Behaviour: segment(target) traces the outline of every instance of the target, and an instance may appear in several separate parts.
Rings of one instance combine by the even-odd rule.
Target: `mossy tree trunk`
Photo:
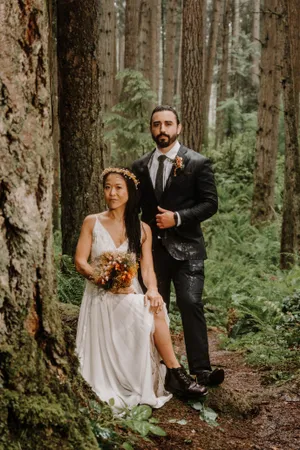
[[[102,206],[102,193],[100,177],[104,166],[106,151],[103,141],[101,74],[102,65],[99,61],[105,57],[101,52],[101,4],[96,0],[83,1],[79,0],[67,0],[57,3],[58,23],[58,45],[59,87],[59,111],[61,138],[61,200],[62,212],[61,216],[62,238],[62,249],[65,254],[74,255],[80,229],[86,215],[98,212]]]
[[[65,344],[62,327],[55,300],[55,284],[52,265],[52,222],[51,212],[53,167],[53,152],[49,82],[48,51],[48,39],[49,27],[46,2],[39,0],[24,3],[16,0],[11,0],[2,5],[0,17],[1,35],[0,56],[1,60],[0,83],[1,88],[0,121],[1,134],[0,139],[1,176],[0,181],[0,222],[1,226],[0,241],[1,254],[0,263],[0,376],[1,384],[0,407],[0,447],[6,449],[42,450],[69,449],[94,449],[98,447],[87,421],[79,412],[79,403],[73,392],[78,378],[76,366],[65,354],[70,351]]]

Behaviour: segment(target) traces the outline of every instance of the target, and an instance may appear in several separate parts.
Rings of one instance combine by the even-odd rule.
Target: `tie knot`
[[[166,155],[160,155],[158,158],[159,163],[160,165],[164,163],[164,162],[167,157]]]

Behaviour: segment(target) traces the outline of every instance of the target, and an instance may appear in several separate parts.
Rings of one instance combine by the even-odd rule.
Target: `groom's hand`
[[[158,228],[163,229],[174,227],[176,224],[174,218],[174,212],[172,211],[166,210],[158,206],[158,211],[159,209],[160,213],[156,215],[156,223],[158,227]]]

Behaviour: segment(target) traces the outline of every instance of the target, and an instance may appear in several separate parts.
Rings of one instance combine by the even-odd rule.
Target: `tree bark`
[[[136,70],[138,62],[138,46],[139,26],[139,22],[140,0],[126,0],[125,15],[125,43],[124,66],[125,69],[131,69]]]
[[[285,0],[281,0],[282,13],[281,24],[281,31],[284,42],[284,49],[282,65],[282,80],[284,107],[285,139],[285,177],[283,203],[283,213],[281,239],[280,260],[280,267],[283,269],[289,269],[296,261],[296,257],[300,240],[299,220],[300,192],[300,168],[299,151],[297,113],[296,112],[296,101],[292,62],[295,58],[293,45],[295,32],[292,27],[298,27],[298,23],[294,21],[293,15],[296,12],[289,1]]]
[[[59,69],[59,107],[61,138],[61,171],[62,193],[62,252],[70,255],[74,254],[82,221],[87,214],[96,213],[103,206],[100,176],[104,167],[105,155],[102,133],[102,107],[101,102],[102,96],[100,75],[102,66],[100,48],[100,35],[101,25],[100,6],[98,0],[91,0],[84,2],[77,0],[67,0],[63,2],[58,2],[58,47]]]
[[[203,139],[203,121],[204,113],[202,101],[203,97],[204,42],[204,25],[206,9],[206,2],[200,2],[197,0],[187,0],[183,2],[183,30],[182,53],[182,104],[181,104],[183,128],[183,143],[198,152],[201,152]]]
[[[300,0],[290,0],[289,8],[290,14],[289,18],[290,28],[290,41],[292,52],[291,56],[292,72],[294,89],[295,97],[295,109],[297,127],[299,127],[299,104],[300,82],[300,31],[299,20]]]
[[[207,52],[207,57],[205,66],[204,89],[204,146],[207,147],[208,145],[209,119],[210,100],[211,94],[212,85],[213,77],[213,72],[216,56],[217,41],[218,37],[218,32],[220,24],[220,17],[222,4],[222,0],[213,0],[213,4],[212,17],[210,29],[208,45]]]
[[[84,417],[79,411],[80,406],[73,392],[75,388],[74,378],[78,379],[77,368],[65,356],[72,351],[66,347],[55,298],[55,283],[52,264],[52,224],[51,215],[53,164],[52,126],[48,56],[48,41],[49,26],[46,1],[38,0],[25,3],[15,0],[10,0],[1,5],[0,22],[1,31],[0,50],[1,65],[0,76],[1,101],[0,106],[0,153],[1,163],[0,186],[0,221],[1,225],[0,240],[1,255],[0,264],[0,371],[1,387],[0,406],[1,416],[0,431],[2,448],[13,450],[22,449],[50,450],[62,449],[97,449],[98,445]]]
[[[50,74],[51,96],[52,138],[54,150],[53,165],[54,174],[53,179],[52,210],[53,231],[60,230],[60,185],[59,142],[59,133],[58,106],[58,84],[57,61],[57,18],[56,16],[57,0],[49,0],[48,4],[49,24],[49,68]]]
[[[228,69],[229,59],[229,24],[230,4],[230,0],[224,0],[223,8],[222,31],[222,52],[221,61],[219,67],[219,83],[217,91],[217,102],[216,121],[215,144],[216,149],[220,143],[222,145],[224,138],[224,114],[223,110],[218,109],[225,100],[227,99],[229,71]]]
[[[260,68],[259,70],[260,57],[259,52],[260,54],[260,0],[254,0],[253,8],[252,31],[253,50],[252,57],[252,66],[251,71],[252,83],[255,88],[259,88],[260,76]]]
[[[140,6],[139,23],[139,28],[138,51],[138,63],[137,68],[143,75],[146,78],[150,81],[151,77],[151,49],[152,45],[151,34],[151,21],[152,11],[151,5],[149,1],[141,0]]]
[[[107,0],[101,3],[100,32],[100,56],[101,79],[103,98],[102,96],[103,111],[106,112],[110,111],[112,107],[116,102],[116,84],[115,80],[116,74],[116,22],[114,2],[113,0]]]
[[[238,65],[238,57],[237,55],[239,47],[240,29],[240,0],[232,0],[232,12],[233,16],[232,25],[232,34],[231,57],[231,71],[230,88],[232,97],[237,96],[239,87],[239,83],[237,71]]]
[[[178,0],[178,10],[179,10],[177,22],[177,42],[176,53],[177,57],[176,74],[175,98],[176,100],[175,105],[181,116],[181,84],[182,62],[182,0]]]
[[[258,116],[258,126],[256,142],[255,167],[254,172],[254,186],[251,219],[251,223],[254,224],[271,220],[274,216],[274,194],[275,184],[276,162],[278,146],[278,130],[280,98],[280,71],[282,52],[282,46],[278,37],[278,0],[265,0],[263,16],[263,43],[261,59],[261,67]]]
[[[159,62],[160,56],[161,32],[161,0],[151,0],[152,7],[151,12],[151,61],[150,80],[150,84],[153,91],[156,95],[158,100],[159,92],[160,66]]]
[[[177,0],[170,0],[166,6],[166,23],[165,28],[166,32],[165,37],[165,46],[163,68],[163,88],[162,103],[168,105],[173,105],[174,96],[175,80],[175,49],[176,39],[177,17]]]

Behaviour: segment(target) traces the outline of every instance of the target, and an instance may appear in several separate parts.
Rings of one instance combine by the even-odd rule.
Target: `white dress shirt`
[[[174,166],[174,161],[180,148],[180,144],[177,139],[172,148],[166,153],[161,152],[157,147],[154,153],[148,164],[148,167],[153,187],[155,187],[156,176],[159,164],[158,159],[159,155],[164,155],[167,157],[164,162],[163,183],[163,188],[165,188],[168,179],[170,175],[171,171]],[[176,212],[177,216],[177,226],[181,225],[181,220],[180,216],[178,212]]]

